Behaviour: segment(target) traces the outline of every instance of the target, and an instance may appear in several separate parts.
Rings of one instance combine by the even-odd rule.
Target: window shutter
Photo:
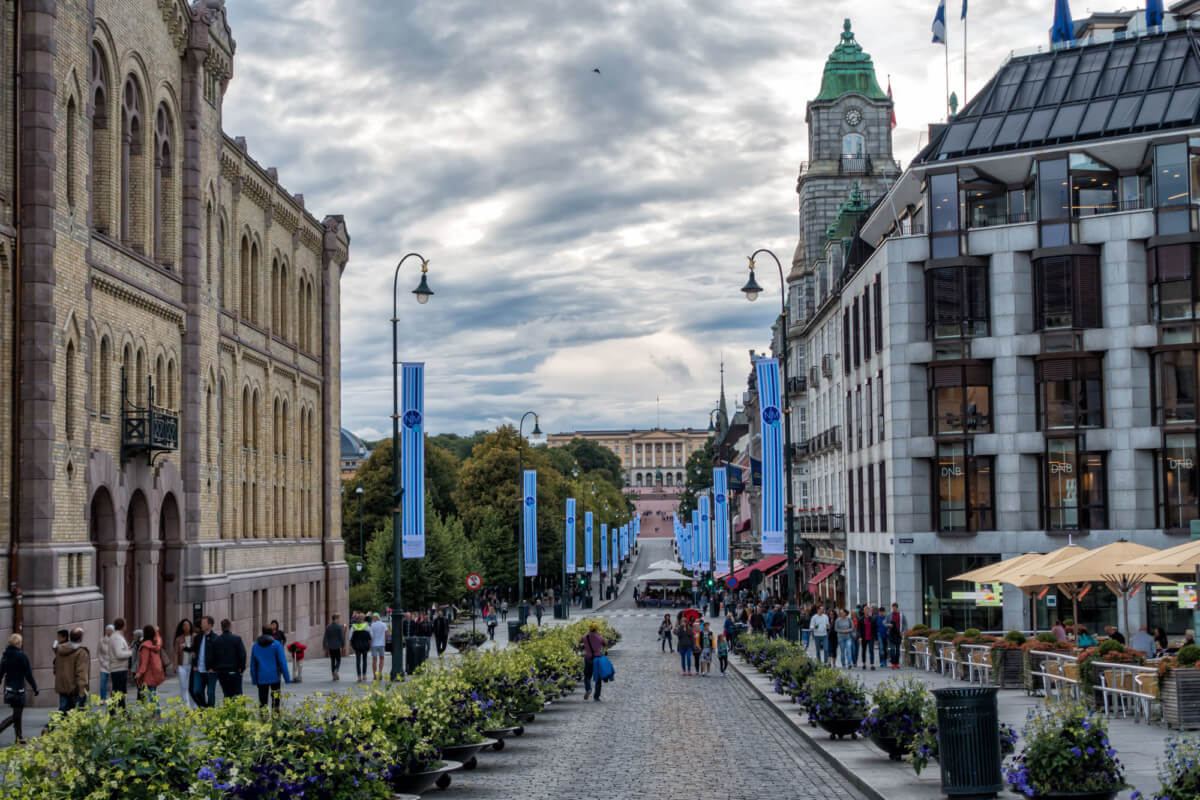
[[[853,337],[853,350],[854,366],[857,367],[861,364],[861,338],[859,324],[859,300],[856,296],[852,302],[852,308],[851,321]]]
[[[960,271],[956,268],[939,268],[931,272],[933,311],[933,322],[938,323],[948,322],[953,323],[959,321],[962,316],[962,288],[960,278]]]
[[[844,373],[848,375],[850,372],[850,359],[851,353],[850,338],[851,334],[850,311],[847,307],[843,312],[843,353]]]
[[[871,335],[870,298],[870,288],[868,287],[864,292],[862,299],[861,322],[862,320],[862,336],[863,358],[865,362],[869,362],[872,354]]]
[[[1076,284],[1077,290],[1076,300],[1078,312],[1075,316],[1075,327],[1088,328],[1101,327],[1102,299],[1100,277],[1100,266],[1098,256],[1081,256],[1075,259]]]
[[[1052,359],[1039,362],[1040,382],[1068,380],[1075,378],[1075,359]]]
[[[878,473],[879,485],[880,509],[880,531],[885,532],[888,530],[887,525],[887,499],[885,462],[880,461]]]
[[[966,385],[971,386],[991,386],[991,367],[988,363],[987,365],[970,365],[966,367]]]
[[[933,371],[934,375],[933,384],[934,388],[962,386],[963,372],[961,368],[957,367],[935,367]]]
[[[1101,360],[1096,357],[1089,357],[1075,360],[1076,378],[1083,379],[1102,379],[1102,373]]]
[[[1155,252],[1157,262],[1158,282],[1166,282],[1189,279],[1191,275],[1191,247],[1185,244],[1156,248]]]
[[[881,276],[877,274],[874,279],[874,308],[875,330],[875,348],[876,352],[881,352],[883,347],[882,328],[881,285]]]

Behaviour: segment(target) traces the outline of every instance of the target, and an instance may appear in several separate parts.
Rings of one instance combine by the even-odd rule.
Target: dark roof
[[[828,58],[824,68],[821,89],[814,101],[834,100],[848,93],[858,93],[869,99],[880,100],[888,100],[887,95],[878,85],[871,56],[865,52],[856,40],[852,31],[850,19],[844,19],[844,26],[840,41]]]
[[[1011,58],[951,123],[933,131],[930,143],[915,160],[919,164],[969,155],[1016,150],[1195,125],[1200,121],[1200,41],[1191,29],[1063,49]]]

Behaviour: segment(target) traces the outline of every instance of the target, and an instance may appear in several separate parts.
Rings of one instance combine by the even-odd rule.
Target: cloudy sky
[[[891,77],[897,108],[895,156],[905,163],[917,152],[925,126],[943,113],[944,50],[929,43],[936,0],[505,0],[228,0],[230,20],[238,46],[224,114],[227,133],[247,136],[251,154],[265,166],[278,166],[281,182],[318,215],[344,213],[352,237],[351,259],[342,279],[343,426],[370,438],[391,430],[390,294],[395,263],[408,251],[430,258],[431,303],[419,307],[409,293],[419,278],[412,258],[400,279],[400,359],[426,362],[427,431],[471,433],[538,411],[544,431],[656,425],[673,426],[703,427],[718,395],[718,364],[725,355],[730,403],[739,400],[749,371],[748,350],[768,345],[773,302],[746,303],[740,292],[748,252],[769,246],[788,264],[798,236],[795,186],[799,164],[807,158],[805,101],[818,92],[822,67],[849,15],[858,40],[874,59],[881,86]],[[1046,43],[1054,0],[974,0],[970,9],[970,91],[978,90],[1010,51]],[[960,0],[948,0],[952,88],[962,95]],[[764,271],[760,280],[774,294],[779,278]],[[1090,11],[1076,0],[1076,19]]]

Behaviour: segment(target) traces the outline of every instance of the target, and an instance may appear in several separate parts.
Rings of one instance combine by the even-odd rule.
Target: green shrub
[[[1036,639],[1037,641],[1052,644],[1058,642],[1057,637],[1053,633],[1045,632],[1037,633]]]
[[[349,588],[349,605],[352,611],[368,611],[380,607],[381,604],[377,604],[373,585],[368,583],[360,583]]]
[[[1101,656],[1103,656],[1113,652],[1124,652],[1126,647],[1114,639],[1107,639],[1098,646],[1097,653]]]
[[[839,719],[861,719],[867,716],[868,707],[865,690],[862,684],[852,677],[834,669],[822,668],[813,672],[804,685],[810,722]]]
[[[1004,639],[1008,642],[1019,645],[1025,643],[1026,637],[1019,631],[1015,630],[1011,630],[1006,633]]]
[[[1176,663],[1181,666],[1192,666],[1200,662],[1200,646],[1193,644],[1182,647],[1178,652],[1176,658]]]
[[[969,628],[964,631],[964,636],[970,639],[975,639],[981,637],[981,631],[976,628]]]
[[[912,630],[916,631],[920,631],[922,632],[930,630],[928,625],[921,623],[919,623],[913,626]]]

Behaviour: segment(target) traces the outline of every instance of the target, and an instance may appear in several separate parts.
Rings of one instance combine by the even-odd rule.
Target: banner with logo
[[[703,570],[708,571],[713,568],[713,552],[711,503],[708,494],[703,494],[699,499],[699,506],[700,514]]]
[[[423,363],[402,363],[401,433],[402,545],[402,558],[425,558],[425,496],[423,410]]]
[[[630,526],[627,524],[622,526],[621,530],[620,545],[621,558],[624,559],[628,557],[629,541],[629,534]]]
[[[614,573],[618,571],[620,563],[619,558],[619,540],[618,531],[614,530],[611,546],[612,550],[612,559],[611,557],[612,570]]]
[[[524,474],[523,511],[523,542],[525,557],[525,576],[538,576],[537,549],[537,470],[526,470]]]
[[[730,573],[729,552],[729,525],[727,475],[727,469],[723,467],[716,467],[713,472],[714,478],[713,496],[714,502],[713,523],[716,572],[721,575]]]
[[[764,554],[784,554],[785,512],[784,438],[779,366],[777,359],[763,358],[755,363],[760,411],[762,456],[762,550]]]
[[[608,528],[607,524],[602,523],[600,533],[600,571],[605,574],[608,570]]]
[[[566,502],[566,519],[564,536],[566,572],[573,575],[576,571],[576,558],[575,509],[576,502],[574,498],[568,498]]]
[[[585,512],[585,571],[590,575],[594,573],[594,550],[593,527],[593,512]]]
[[[701,571],[705,568],[703,563],[706,546],[702,538],[702,530],[701,515],[699,509],[692,510],[692,526],[693,536],[692,559],[692,569],[697,572]]]

